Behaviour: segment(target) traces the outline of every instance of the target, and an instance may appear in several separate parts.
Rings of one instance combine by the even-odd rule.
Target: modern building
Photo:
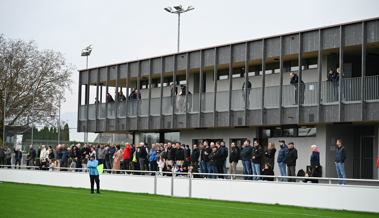
[[[298,152],[297,170],[308,165],[311,153],[310,145],[315,144],[319,146],[323,176],[336,177],[336,172],[334,163],[336,138],[342,139],[347,152],[345,167],[349,178],[377,178],[376,159],[378,155],[379,119],[379,17],[359,21],[222,45],[87,69],[79,71],[78,131],[86,132],[133,134],[137,144],[138,138],[153,141],[178,140],[186,144],[194,144],[206,139],[211,140],[222,140],[229,144],[233,141],[239,145],[246,139],[259,139],[265,147],[271,141],[279,148],[278,139],[293,141]],[[326,81],[329,70],[339,68],[339,78],[338,82]],[[290,84],[290,72],[296,74],[302,83]],[[135,88],[139,93],[137,99],[127,98]],[[117,100],[120,90],[127,99],[123,101]],[[117,101],[111,102],[106,100],[107,92]],[[279,174],[277,166],[274,173]]]

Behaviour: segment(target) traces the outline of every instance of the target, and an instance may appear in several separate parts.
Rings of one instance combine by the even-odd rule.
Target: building
[[[348,157],[345,166],[348,178],[378,178],[375,162],[378,153],[379,121],[379,18],[359,21],[263,38],[166,55],[87,69],[79,71],[78,131],[106,133],[133,134],[136,144],[139,138],[146,139],[148,134],[150,141],[180,140],[184,144],[194,144],[206,139],[213,140],[224,140],[228,145],[233,141],[240,145],[243,140],[258,138],[265,147],[268,142],[275,142],[277,149],[279,139],[294,142],[299,154],[297,170],[308,165],[311,153],[310,145],[317,144],[321,153],[321,164],[323,168],[323,176],[336,177],[336,172],[334,163],[336,138],[342,138]],[[339,80],[335,82],[325,81],[330,68],[335,69],[339,67]],[[290,84],[290,72],[297,74],[300,81],[305,83]],[[117,101],[118,92],[128,97],[123,101]],[[110,94],[116,101],[112,102],[106,100],[106,92]],[[136,89],[138,93],[129,99],[132,89]]]

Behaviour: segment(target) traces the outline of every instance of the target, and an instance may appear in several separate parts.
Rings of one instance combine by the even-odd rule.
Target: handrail
[[[188,172],[156,171],[132,170],[124,170],[104,169],[104,172],[117,173],[121,173],[126,175],[130,175],[127,173],[132,173],[143,174],[140,176],[149,176],[145,174],[152,174],[152,176],[157,175],[157,176],[164,175],[184,175],[188,176],[193,179],[195,175],[202,176],[221,176],[225,178],[219,178],[217,179],[232,180],[242,180],[240,179],[234,179],[237,177],[246,177],[250,178],[254,177],[265,178],[272,178],[275,180],[267,182],[278,182],[282,179],[308,180],[314,180],[329,181],[330,185],[332,181],[359,182],[378,183],[379,186],[379,180],[375,179],[364,179],[344,178],[322,177],[307,177],[289,176],[267,175],[262,175],[240,174],[232,174],[210,173],[194,173]],[[51,168],[44,168],[47,170],[42,170],[40,171],[61,172],[68,172],[65,170],[75,173],[88,173],[89,169],[87,168],[80,168],[58,167]],[[24,165],[20,168],[21,170],[36,169],[40,170],[40,166],[29,166]],[[7,165],[0,165],[1,169],[18,169],[18,167]],[[254,181],[253,179],[249,181]]]

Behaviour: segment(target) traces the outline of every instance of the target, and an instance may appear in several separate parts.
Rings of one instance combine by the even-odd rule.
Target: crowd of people
[[[276,150],[274,142],[270,142],[266,150],[256,139],[251,146],[250,141],[246,140],[240,149],[233,141],[228,149],[224,141],[210,142],[205,141],[197,145],[190,146],[179,143],[153,144],[149,149],[147,144],[141,142],[137,145],[126,143],[122,149],[119,145],[112,144],[108,145],[87,145],[81,146],[80,144],[68,146],[64,145],[58,145],[55,149],[51,146],[39,146],[37,150],[30,146],[26,156],[26,166],[35,166],[42,170],[80,170],[80,168],[87,169],[87,164],[91,156],[95,157],[99,164],[104,164],[105,171],[111,173],[118,173],[122,170],[156,171],[163,175],[169,176],[173,174],[182,175],[179,173],[204,173],[204,175],[196,174],[197,177],[210,178],[227,178],[231,175],[233,180],[237,171],[237,165],[240,160],[242,161],[244,180],[273,180],[275,163],[277,163],[281,176],[321,177],[322,173],[320,162],[320,152],[315,144],[311,146],[311,150],[310,165],[296,174],[296,163],[298,156],[296,149],[293,142],[286,144],[284,140],[279,140],[280,146],[276,162],[275,159]],[[338,175],[341,179],[346,177],[343,164],[346,157],[344,148],[341,140],[337,140],[336,167]],[[0,165],[10,165],[12,151],[10,148],[0,147]],[[20,149],[14,149],[15,167],[20,167],[21,163],[22,153]],[[296,179],[281,178],[280,181],[287,181],[292,182]],[[318,182],[314,179],[312,180],[303,180],[306,182]],[[230,161],[228,172],[226,161]]]

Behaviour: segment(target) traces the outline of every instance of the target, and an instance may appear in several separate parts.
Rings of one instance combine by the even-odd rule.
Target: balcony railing
[[[379,101],[379,76],[368,76],[363,79],[359,77],[355,78],[346,78],[341,81],[341,85],[337,82],[322,81],[321,84],[314,82],[303,84],[299,87],[291,85],[282,85],[282,107],[290,107],[297,106],[298,102],[303,106],[313,106],[318,105],[320,95],[320,103],[325,105],[338,103],[341,95],[341,102],[345,104],[362,102],[361,87],[363,83],[364,101],[368,102],[375,101]],[[215,93],[211,92],[190,94],[185,96],[176,96],[172,97],[168,96],[160,98],[152,98],[150,102],[150,116],[168,115],[172,115],[174,109],[174,114],[197,113],[201,112],[206,113],[213,112],[215,108],[217,112],[225,112],[229,110],[229,91],[223,91]],[[139,100],[129,100],[122,102],[103,103],[79,106],[79,120],[83,121],[87,119],[87,109],[88,111],[88,120],[122,118],[140,116],[149,116],[149,99],[143,99]],[[264,108],[279,108],[280,101],[280,86],[265,87],[264,98]],[[246,106],[248,110],[262,109],[262,88],[252,88],[247,91],[247,99]],[[245,90],[231,90],[231,111],[243,111],[245,108]],[[214,109],[214,97],[216,97],[216,106]],[[162,99],[162,112],[159,106]],[[201,109],[200,106],[200,97],[201,99]]]

